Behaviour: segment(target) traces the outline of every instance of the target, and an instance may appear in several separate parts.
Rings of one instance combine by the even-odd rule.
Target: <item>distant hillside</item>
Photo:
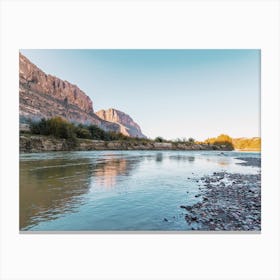
[[[243,150],[260,151],[261,149],[261,138],[257,137],[253,137],[255,138],[237,138],[233,139],[233,144],[235,149],[238,150]]]
[[[260,151],[261,149],[261,139],[260,137],[246,138],[231,138],[230,136],[223,134],[222,134],[217,137],[211,138],[206,139],[203,143],[210,144],[226,144],[233,147],[235,150],[252,151]]]
[[[141,129],[139,125],[133,121],[133,119],[128,115],[121,111],[111,108],[107,110],[101,110],[95,113],[98,116],[102,119],[106,121],[112,122],[120,125],[120,131],[123,135],[142,138],[146,138],[146,137],[141,131]]]

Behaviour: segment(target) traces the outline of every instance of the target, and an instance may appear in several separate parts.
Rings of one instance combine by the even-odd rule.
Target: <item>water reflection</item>
[[[235,165],[236,154],[232,155],[226,154],[221,156],[215,152],[211,152],[135,151],[97,152],[52,153],[23,155],[20,162],[20,229],[25,230],[69,230],[158,229],[162,230],[175,229],[184,230],[186,225],[184,216],[173,222],[172,217],[178,217],[181,212],[180,205],[192,203],[198,189],[197,178],[202,174],[211,174],[215,171],[225,170],[224,166],[229,165],[228,171],[245,173],[258,172],[249,167]],[[190,193],[186,198],[186,190]],[[164,222],[165,216],[168,222]]]
[[[163,154],[161,153],[157,153],[156,156],[156,160],[155,158],[156,162],[162,162],[163,158]]]
[[[193,162],[195,161],[195,157],[193,156],[177,155],[173,155],[169,156],[169,159],[179,161],[184,161]]]
[[[89,158],[85,158],[77,160],[61,159],[26,161],[20,161],[20,229],[27,228],[36,224],[40,221],[55,219],[58,215],[75,211],[75,206],[80,206],[83,202],[83,195],[87,193],[92,185],[92,181],[94,181],[94,185],[103,188],[111,188],[116,185],[120,176],[128,176],[130,172],[134,169],[142,158],[115,158],[109,156],[102,160],[92,160]]]
[[[121,178],[121,176],[128,176],[131,172],[132,170],[136,168],[137,164],[143,159],[140,157],[138,158],[129,158],[131,159],[123,158],[115,158],[107,159],[95,165],[94,169],[92,171],[92,187],[104,188],[109,189],[113,188]]]
[[[228,166],[230,164],[228,160],[219,160],[217,163],[222,166]]]
[[[37,223],[37,219],[43,220],[47,220],[55,218],[55,215],[67,212],[68,210],[74,211],[73,205],[77,204],[80,200],[80,196],[88,191],[89,181],[90,167],[88,159],[84,159],[77,162],[71,162],[61,159],[59,160],[50,160],[28,161],[20,162],[20,229]]]
[[[223,158],[217,157],[209,158],[211,157],[207,158],[206,157],[206,161],[211,163],[212,162],[216,163],[221,166],[230,166],[228,165],[232,164],[232,158],[222,157]]]
[[[59,158],[47,159],[29,160],[23,159],[20,163],[20,229],[28,228],[42,221],[55,219],[60,215],[70,212],[74,212],[76,208],[84,202],[86,194],[91,190],[98,190],[107,191],[117,186],[126,177],[130,176],[133,170],[136,170],[141,161],[147,160],[148,161],[153,160],[157,163],[161,163],[165,159],[162,152],[158,153],[138,156],[119,156],[115,154],[107,154],[94,158],[87,157],[83,158]],[[168,158],[175,160],[194,162],[195,156],[176,155],[172,155]]]

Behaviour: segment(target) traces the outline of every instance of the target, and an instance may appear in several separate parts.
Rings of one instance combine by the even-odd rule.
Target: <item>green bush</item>
[[[58,138],[70,139],[76,137],[75,128],[75,126],[64,120],[60,117],[56,117],[54,118],[46,120],[44,118],[40,120],[42,121],[36,122],[31,122],[30,126],[31,132],[35,134],[46,135],[52,135]]]
[[[42,118],[44,119],[40,119],[42,120],[38,122],[30,121],[30,129],[31,133],[35,134],[48,135],[50,134],[50,130],[49,132],[47,125],[47,122],[45,118]]]
[[[189,145],[190,144],[194,144],[195,143],[195,139],[190,137],[188,140]]]
[[[79,138],[87,139],[91,139],[92,138],[91,134],[89,130],[85,128],[78,127],[75,129],[76,135]]]
[[[31,121],[30,124],[31,133],[35,134],[46,135],[51,135],[58,138],[71,139],[79,138],[109,141],[117,140],[120,141],[140,141],[141,139],[129,137],[122,134],[118,132],[118,133],[110,131],[107,132],[95,125],[85,125],[81,124],[75,125],[68,122],[64,120],[60,117],[55,117],[47,120],[42,118],[40,121]]]
[[[159,137],[156,137],[154,141],[156,142],[160,142],[160,143],[165,141],[162,137],[158,136]]]
[[[88,132],[89,130],[90,137],[91,139],[100,140],[109,140],[108,137],[107,133],[103,130],[97,126],[95,125],[89,125],[88,127],[87,125]]]
[[[75,138],[76,136],[75,130],[75,126],[64,120],[60,117],[56,117],[46,121],[47,125],[47,129],[51,135],[56,136],[54,137],[68,139]]]

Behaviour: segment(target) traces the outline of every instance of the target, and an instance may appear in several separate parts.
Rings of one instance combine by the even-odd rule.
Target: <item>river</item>
[[[56,152],[25,154],[20,154],[20,231],[149,231],[181,231],[190,230],[190,226],[186,223],[183,210],[179,205],[191,205],[199,201],[200,197],[195,197],[199,192],[200,183],[199,179],[203,176],[209,176],[214,172],[225,171],[231,173],[256,174],[261,169],[254,167],[238,165],[237,157],[260,157],[260,153],[208,151],[81,151],[77,152]]]

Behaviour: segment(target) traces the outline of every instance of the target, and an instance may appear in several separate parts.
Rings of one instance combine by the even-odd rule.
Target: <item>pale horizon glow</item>
[[[92,99],[94,111],[112,108],[122,111],[132,117],[140,126],[144,134],[151,139],[160,136],[166,139],[187,138],[192,137],[197,140],[202,140],[222,134],[227,134],[234,138],[245,137],[260,137],[260,50],[50,50],[37,50],[20,50],[20,52],[46,73],[75,84]]]

